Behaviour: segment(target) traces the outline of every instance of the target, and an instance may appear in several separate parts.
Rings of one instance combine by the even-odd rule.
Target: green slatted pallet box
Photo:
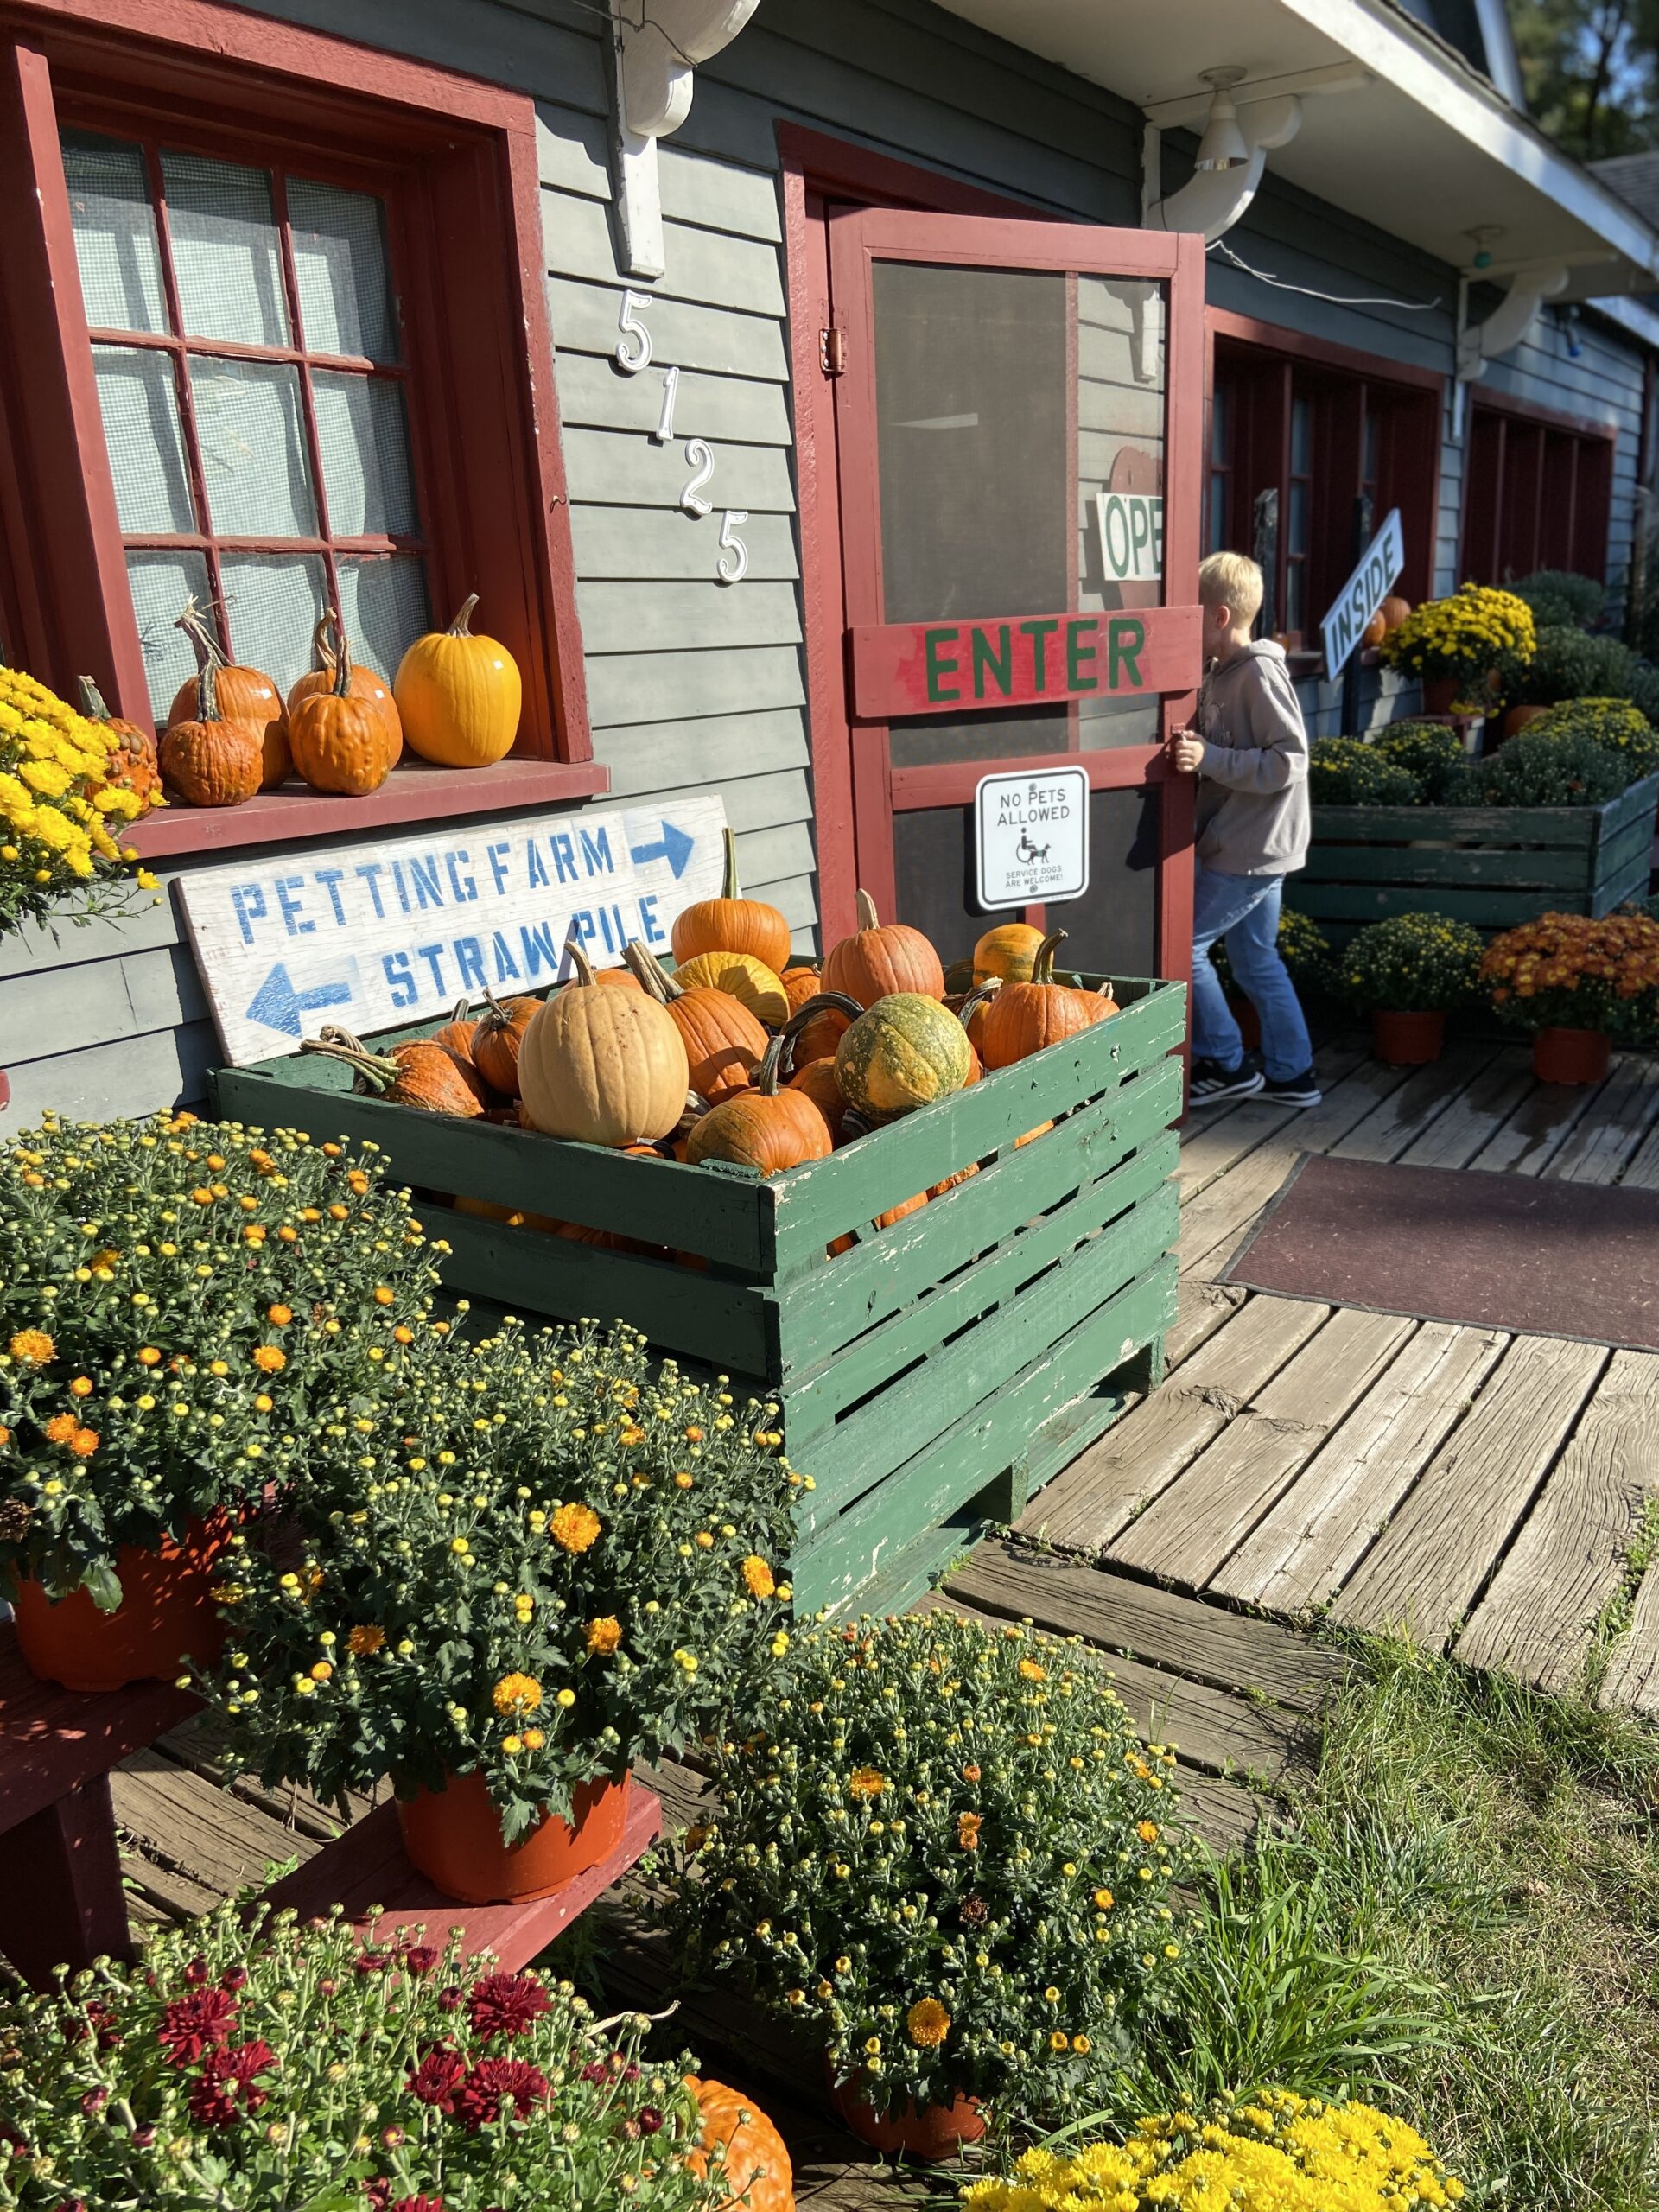
[[[1313,842],[1305,869],[1287,879],[1286,902],[1317,921],[1339,943],[1363,925],[1407,912],[1435,911],[1494,933],[1551,911],[1601,917],[1630,899],[1644,897],[1651,863],[1659,776],[1655,774],[1599,807],[1552,808],[1316,806],[1313,810]]]
[[[339,1063],[302,1055],[215,1074],[216,1112],[241,1122],[378,1142],[400,1182],[603,1228],[707,1263],[639,1256],[431,1207],[423,1217],[452,1245],[445,1284],[529,1315],[625,1319],[664,1355],[731,1375],[734,1389],[777,1398],[789,1460],[815,1486],[800,1493],[791,1572],[798,1609],[903,1605],[988,1522],[1015,1518],[1028,1497],[1162,1376],[1163,1338],[1175,1311],[1176,1121],[1182,1109],[1183,985],[1118,981],[1119,1014],[816,1162],[764,1181],[751,1170],[643,1160],[476,1122],[449,1121],[354,1095]],[[875,1230],[875,1217],[973,1163],[979,1171],[902,1221]],[[1051,1120],[1054,1128],[1016,1149],[1016,1140]],[[853,1248],[830,1257],[829,1245],[851,1233]]]

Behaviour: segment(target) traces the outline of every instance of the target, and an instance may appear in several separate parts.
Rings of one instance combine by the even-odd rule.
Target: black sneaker
[[[1195,1058],[1192,1068],[1190,1095],[1192,1104],[1200,1105],[1247,1098],[1262,1091],[1264,1081],[1262,1073],[1244,1058],[1230,1071],[1218,1061],[1209,1058]]]
[[[1311,1065],[1299,1076],[1285,1078],[1265,1077],[1259,1085],[1259,1094],[1264,1102],[1294,1109],[1312,1108],[1321,1103],[1322,1095],[1314,1070]]]

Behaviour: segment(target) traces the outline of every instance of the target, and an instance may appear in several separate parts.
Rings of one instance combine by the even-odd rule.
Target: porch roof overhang
[[[1262,96],[1318,70],[1364,72],[1362,80],[1337,97],[1307,96],[1297,136],[1268,157],[1269,171],[1460,270],[1471,271],[1481,232],[1491,264],[1479,273],[1501,282],[1516,268],[1564,262],[1570,276],[1563,300],[1659,291],[1659,235],[1607,187],[1560,152],[1466,60],[1394,0],[1165,0],[1136,8],[1116,0],[941,0],[950,11],[1145,108],[1191,99],[1191,128],[1201,130],[1208,95],[1198,71],[1236,64],[1249,72],[1236,97]],[[1166,109],[1160,121],[1186,124]]]

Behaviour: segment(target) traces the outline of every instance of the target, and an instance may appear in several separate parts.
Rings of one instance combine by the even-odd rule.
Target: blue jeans
[[[1283,878],[1276,874],[1246,876],[1217,872],[1196,865],[1193,948],[1193,1048],[1196,1057],[1212,1058],[1230,1071],[1242,1059],[1243,1039],[1209,953],[1217,939],[1224,939],[1236,986],[1253,1002],[1259,1016],[1266,1075],[1281,1081],[1300,1075],[1312,1065],[1311,1043],[1295,989],[1276,947]]]

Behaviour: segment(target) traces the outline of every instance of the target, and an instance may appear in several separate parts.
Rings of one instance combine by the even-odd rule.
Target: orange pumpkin
[[[469,1001],[464,998],[456,1004],[448,1020],[433,1033],[432,1041],[443,1046],[461,1059],[471,1062],[473,1041],[478,1024],[471,1015]]]
[[[295,712],[304,699],[334,688],[338,659],[346,644],[339,614],[331,608],[316,625],[312,639],[317,664],[296,678],[289,689],[286,702],[290,727]],[[350,696],[375,708],[383,723],[387,771],[397,765],[404,749],[401,720],[390,690],[376,672],[359,662],[351,664],[348,684]]]
[[[779,1062],[787,1032],[772,1039],[753,1085],[724,1098],[698,1120],[690,1134],[685,1158],[693,1166],[711,1160],[752,1166],[766,1178],[830,1154],[831,1141],[818,1106],[803,1092],[779,1088]]]
[[[354,668],[350,658],[349,641],[340,631],[332,679],[327,688],[307,692],[291,711],[287,739],[293,763],[306,783],[319,792],[363,797],[379,788],[389,774],[391,762],[385,712],[378,704],[353,690]]]
[[[559,1233],[563,1224],[551,1217],[512,1208],[462,1194],[456,1196],[452,1202],[454,1210],[463,1214],[494,1220],[505,1225],[531,1228],[545,1233]]]
[[[204,667],[194,687],[199,696],[194,715],[173,722],[163,734],[158,751],[160,769],[168,788],[189,804],[206,808],[243,804],[261,791],[263,755],[260,728],[251,721],[226,718],[219,704],[216,671],[211,664]]]
[[[1044,939],[1029,982],[1004,983],[980,1012],[971,1033],[982,1061],[988,1071],[1008,1066],[1090,1026],[1090,1019],[1082,1005],[1082,993],[1052,980],[1052,954],[1067,933],[1057,931]]]
[[[767,1033],[759,1019],[731,993],[703,985],[686,988],[667,974],[645,947],[636,940],[626,948],[624,957],[639,982],[665,1006],[685,1044],[691,1089],[712,1104],[731,1092],[746,1089],[767,1050]]]
[[[597,986],[617,987],[637,990],[642,988],[638,978],[626,967],[613,967],[595,970],[594,980]]]
[[[522,709],[522,683],[518,665],[505,646],[494,639],[470,632],[470,617],[478,602],[476,594],[469,595],[446,632],[424,633],[412,643],[403,656],[392,690],[406,741],[416,753],[440,765],[480,768],[504,758],[514,743]]]
[[[839,1140],[847,1105],[836,1073],[833,1056],[805,1061],[790,1078],[789,1088],[810,1099],[822,1115],[833,1147]]]
[[[970,1178],[976,1176],[979,1172],[977,1163],[971,1163],[963,1168],[947,1177],[938,1184],[930,1187],[927,1195],[930,1200],[938,1199]]]
[[[866,1008],[889,994],[916,994],[944,1001],[945,977],[937,951],[921,931],[902,925],[880,925],[874,903],[861,889],[856,894],[859,925],[856,933],[836,944],[823,959],[822,980],[824,991],[844,994]]]
[[[518,1060],[524,1032],[542,1007],[542,1001],[531,996],[515,997],[502,1003],[486,990],[485,1009],[476,1020],[469,1057],[489,1089],[513,1099],[519,1096]]]
[[[918,1211],[928,1203],[931,1192],[922,1192],[900,1203],[875,1217],[872,1226],[877,1231],[887,1229]],[[858,1239],[850,1234],[834,1239],[828,1249],[830,1256],[837,1256],[854,1247]]]
[[[812,965],[798,965],[782,970],[781,976],[790,1012],[793,1014],[810,997],[820,992],[823,987],[818,969]]]
[[[371,1052],[352,1033],[329,1025],[316,1039],[302,1039],[301,1052],[321,1053],[341,1060],[353,1071],[353,1089],[390,1103],[454,1118],[479,1118],[485,1110],[485,1087],[474,1070],[449,1049],[429,1038],[393,1045],[385,1054]]]
[[[141,812],[161,802],[162,786],[156,740],[130,721],[111,715],[92,678],[83,675],[77,679],[81,715],[99,724],[111,748],[104,778],[105,785],[129,790],[141,802]]]
[[[1362,631],[1360,641],[1362,646],[1373,648],[1381,645],[1387,633],[1387,620],[1380,607]]]
[[[1380,610],[1388,632],[1391,632],[1402,626],[1412,612],[1411,602],[1401,596],[1391,594],[1385,598]]]
[[[786,2148],[773,2123],[748,2099],[721,2082],[688,2076],[685,2084],[696,2101],[702,2120],[701,2147],[688,2152],[685,2164],[702,2179],[708,2176],[710,2151],[723,2148],[725,2160],[718,2176],[730,2194],[722,2212],[795,2212],[792,2169]]]
[[[724,832],[725,861],[722,893],[719,898],[693,903],[674,920],[671,934],[674,959],[682,964],[706,951],[747,954],[774,972],[780,971],[791,954],[791,931],[785,916],[770,903],[742,899],[739,887],[734,833],[728,824]]]
[[[287,716],[281,697],[270,678],[255,668],[231,663],[204,621],[194,600],[188,600],[175,625],[189,639],[197,659],[197,673],[175,693],[167,718],[168,726],[188,719],[200,719],[201,676],[211,667],[215,676],[219,713],[226,719],[250,722],[258,730],[262,750],[261,790],[273,790],[287,779],[292,766],[287,740]]]

